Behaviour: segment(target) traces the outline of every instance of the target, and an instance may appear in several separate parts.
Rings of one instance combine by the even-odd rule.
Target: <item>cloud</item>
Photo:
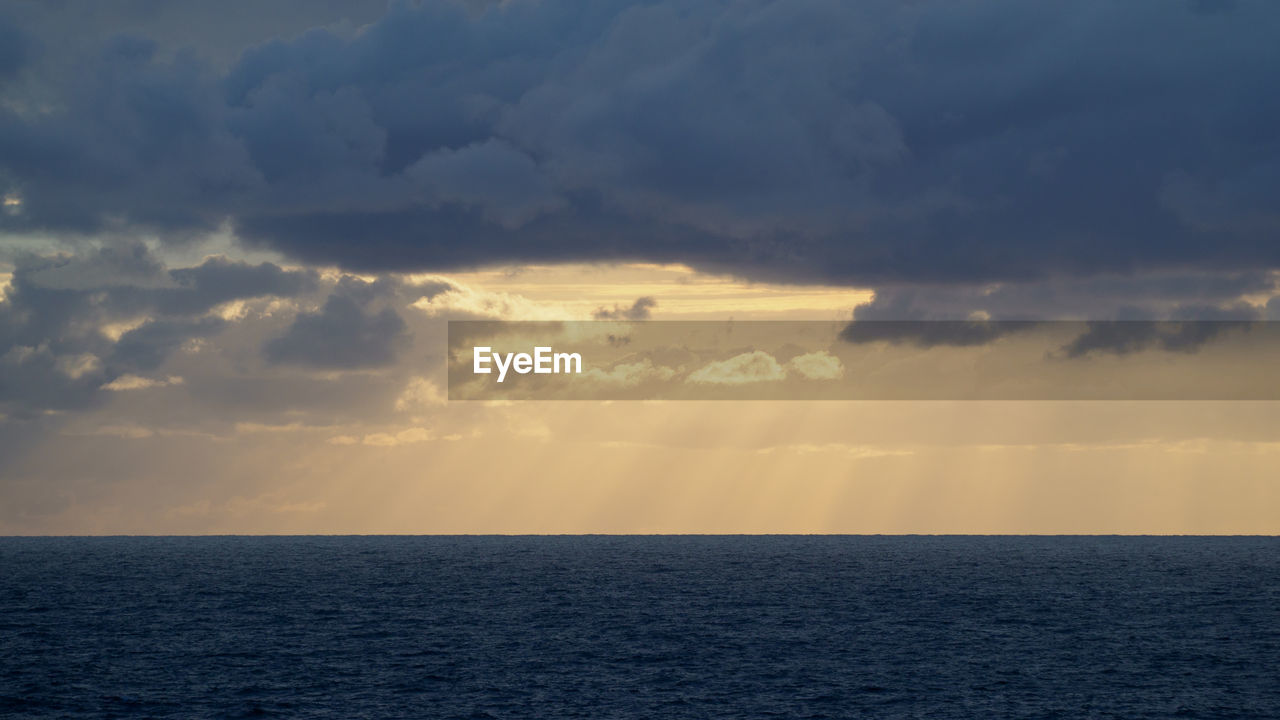
[[[195,267],[172,269],[169,274],[176,286],[157,293],[156,304],[165,313],[193,313],[204,312],[219,304],[235,300],[250,299],[270,296],[279,297],[293,297],[315,290],[318,285],[318,276],[314,270],[285,270],[271,263],[250,264],[232,261],[222,257],[212,257]]]
[[[478,208],[483,219],[493,222],[508,230],[515,230],[541,215],[564,207],[568,202],[555,191],[549,178],[540,173],[533,159],[504,140],[494,138],[456,150],[444,149],[428,154],[405,170],[405,175],[420,185],[425,203],[436,208],[449,204]]]
[[[126,376],[144,376],[189,342],[214,336],[227,327],[227,319],[209,313],[223,302],[272,297],[291,297],[314,289],[318,280],[315,271],[285,270],[268,263],[253,265],[215,257],[188,268],[168,268],[141,243],[125,243],[91,247],[75,255],[19,255],[0,307],[0,360],[6,367],[0,382],[0,407],[25,415],[44,410],[88,407],[106,386]]]
[[[401,394],[397,397],[394,407],[396,411],[402,412],[429,407],[444,405],[448,399],[438,385],[422,377],[414,377],[409,383]]]
[[[645,320],[649,318],[652,309],[658,305],[655,298],[651,296],[644,296],[639,298],[630,306],[615,305],[612,309],[601,307],[593,312],[593,317],[598,320]]]
[[[1229,13],[1235,10],[1237,4],[1237,0],[1193,0],[1192,7],[1195,12],[1208,15]]]
[[[141,426],[124,424],[100,425],[85,433],[89,436],[102,436],[133,440],[138,440],[150,438],[156,435],[154,430]]]
[[[29,255],[18,258],[18,277],[29,294],[38,294],[49,300],[57,293],[70,300],[82,299],[95,292],[94,306],[112,314],[151,313],[172,316],[200,315],[225,302],[266,297],[291,297],[314,290],[319,282],[315,270],[285,270],[271,263],[251,264],[218,256],[207,258],[198,266],[169,269],[142,243],[128,243],[121,245],[108,245],[81,254],[47,256]]]
[[[365,445],[379,447],[390,447],[427,442],[434,439],[434,434],[428,429],[415,427],[393,433],[373,433],[365,435],[361,442]],[[335,441],[331,438],[330,442]]]
[[[984,320],[968,321],[941,320],[927,321],[897,321],[855,320],[847,325],[839,334],[840,340],[851,343],[887,342],[896,344],[909,343],[922,347],[945,346],[972,346],[988,344],[1010,333],[1034,328],[1037,323],[1020,321],[993,322]]]
[[[1121,355],[1156,349],[1172,352],[1192,353],[1229,330],[1238,329],[1249,330],[1262,315],[1262,311],[1251,307],[1247,310],[1224,313],[1225,317],[1214,320],[1159,320],[1044,321],[855,321],[845,326],[840,333],[840,339],[852,343],[888,342],[894,344],[910,344],[923,348],[943,346],[964,347],[987,345],[1007,336],[1038,330],[1079,332],[1054,354],[1067,358],[1080,358],[1097,353]],[[1210,311],[1199,309],[1189,313],[1198,317],[1211,316]],[[1256,320],[1233,320],[1226,317],[1252,316]]]
[[[787,365],[803,377],[813,380],[835,380],[844,376],[844,367],[838,358],[825,351],[818,351],[796,356],[789,361]]]
[[[633,387],[649,381],[663,381],[670,380],[677,372],[674,368],[663,366],[657,366],[648,358],[644,358],[636,362],[616,364],[606,371],[599,368],[589,368],[581,375],[585,379],[605,384],[627,387]]]
[[[99,386],[108,380],[97,357],[88,353],[60,354],[45,343],[37,346],[21,345],[10,345],[0,357],[0,404],[6,412],[19,417],[45,410],[63,410],[84,407],[90,403]],[[63,372],[74,367],[85,368],[88,372]],[[84,358],[93,358],[86,364]]]
[[[1274,198],[1280,190],[1273,28],[1280,12],[1273,3],[1115,3],[1093,0],[1046,8],[1008,0],[727,4],[696,0],[640,4],[605,0],[587,11],[569,2],[507,2],[471,8],[449,2],[397,3],[363,29],[319,28],[256,44],[225,65],[172,50],[173,37],[142,23],[79,54],[64,43],[19,62],[35,79],[0,110],[0,193],[22,192],[22,212],[0,215],[0,230],[57,232],[160,231],[177,241],[231,223],[241,237],[306,261],[368,271],[457,268],[526,262],[650,260],[767,279],[851,284],[980,283],[1194,268],[1240,272],[1280,266]],[[30,28],[37,37],[65,37],[78,18],[52,12]],[[166,9],[170,24],[208,14],[192,2]]]
[[[766,446],[755,451],[759,454],[766,455],[777,453],[789,453],[802,455],[819,454],[836,454],[851,458],[859,459],[910,456],[916,454],[915,450],[909,449],[889,448],[872,445],[860,445],[845,443],[825,443],[821,444],[807,443],[792,443],[784,445]]]
[[[848,342],[909,342],[922,346],[944,345],[963,346],[989,343],[1008,334],[1030,330],[1043,320],[1160,320],[1249,321],[1262,317],[1261,299],[1277,293],[1277,274],[1262,269],[1236,272],[1194,271],[1161,272],[1138,275],[1105,274],[1080,278],[1059,277],[1037,282],[990,283],[977,285],[890,285],[877,288],[871,301],[854,308],[854,320],[841,335]]]
[[[0,83],[17,74],[20,69],[27,63],[31,48],[29,46],[30,41],[25,33],[15,25],[12,19],[0,13]]]
[[[1087,330],[1063,347],[1061,352],[1068,358],[1079,358],[1094,354],[1125,355],[1151,349],[1157,349],[1169,352],[1193,353],[1214,339],[1231,330],[1249,330],[1251,323],[1239,321],[1152,322],[1148,321],[1102,321],[1088,323]]]
[[[854,318],[860,320],[972,320],[975,315],[994,320],[1097,319],[1166,319],[1185,315],[1188,309],[1207,308],[1211,319],[1220,315],[1219,309],[1237,309],[1242,295],[1269,295],[1276,291],[1277,275],[1257,268],[1235,272],[1184,270],[1136,275],[1108,273],[1089,277],[1058,277],[1035,282],[1017,282],[959,285],[890,284],[876,288],[873,300],[855,308]]]
[[[689,374],[685,382],[700,384],[737,385],[766,382],[776,382],[786,378],[786,369],[771,355],[763,351],[751,351],[725,360],[713,362]]]
[[[573,316],[566,308],[557,304],[537,302],[519,294],[484,290],[454,282],[441,287],[434,287],[409,305],[425,313],[426,317],[457,320],[472,319],[508,320],[563,320]]]
[[[218,333],[226,327],[226,321],[216,317],[202,317],[195,319],[160,319],[147,322],[123,334],[116,343],[111,353],[110,362],[115,372],[143,372],[157,369],[170,354],[192,340],[209,337]]]
[[[183,377],[174,376],[158,379],[148,378],[129,374],[120,376],[106,384],[100,389],[111,391],[127,391],[181,385],[184,381]]]
[[[369,310],[351,295],[336,292],[328,297],[320,311],[299,313],[284,334],[267,342],[262,351],[270,363],[340,370],[386,367],[394,362],[398,350],[407,342],[407,325],[394,310],[388,307],[377,311]]]

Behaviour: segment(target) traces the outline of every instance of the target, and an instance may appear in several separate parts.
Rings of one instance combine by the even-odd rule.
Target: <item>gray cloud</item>
[[[284,334],[267,342],[263,349],[264,356],[272,363],[342,370],[385,367],[395,362],[397,352],[408,342],[408,332],[404,320],[389,306],[376,311],[367,305],[376,289],[349,280],[344,287],[330,295],[320,311],[299,313]]]
[[[111,350],[109,364],[109,375],[114,378],[127,373],[150,371],[160,367],[167,357],[190,340],[208,337],[221,331],[227,323],[219,318],[203,317],[179,320],[167,319],[149,321],[135,329],[123,334]]]
[[[210,258],[197,267],[173,269],[169,274],[178,287],[161,289],[155,293],[156,304],[162,313],[195,313],[204,312],[218,304],[234,300],[269,296],[292,297],[314,290],[317,285],[317,274],[310,270],[285,270],[271,263],[261,263],[256,265],[219,258]]]
[[[1102,274],[1090,277],[1055,277],[1036,282],[1019,282],[973,285],[888,285],[877,287],[873,300],[854,309],[856,320],[963,320],[977,311],[997,320],[1084,319],[1222,319],[1221,312],[1249,312],[1237,304],[1243,295],[1268,295],[1277,291],[1275,276],[1263,269],[1234,272],[1185,271],[1141,274]],[[1204,313],[1203,318],[1190,316],[1198,309]],[[1237,319],[1251,319],[1251,314],[1237,315]]]
[[[977,285],[895,285],[878,288],[872,300],[854,308],[854,320],[841,335],[843,340],[854,343],[884,341],[925,346],[946,345],[961,346],[985,344],[1004,336],[1034,328],[1039,321],[1069,319],[1111,321],[1146,321],[1127,326],[1122,323],[1082,339],[1082,349],[1107,338],[1128,338],[1146,348],[1148,343],[1139,342],[1143,327],[1158,329],[1151,321],[1255,321],[1263,316],[1258,307],[1241,301],[1244,295],[1267,295],[1277,291],[1274,275],[1263,270],[1233,273],[1192,272],[1172,273],[1151,273],[1135,277],[1111,274],[1082,278],[1056,278],[1038,282]],[[1124,344],[1111,349],[1123,352]]]
[[[1125,355],[1151,350],[1185,353],[1194,353],[1231,330],[1249,331],[1262,319],[1261,311],[1253,310],[1254,320],[1113,320],[1080,322],[1074,321],[987,321],[929,320],[915,321],[855,320],[844,327],[838,336],[841,341],[856,344],[883,342],[929,348],[942,346],[963,347],[987,345],[1005,337],[1037,330],[1058,333],[1075,331],[1076,335],[1050,356],[1076,360],[1092,355]]]
[[[14,20],[29,28],[52,53],[65,54],[75,47],[94,46],[115,35],[132,34],[154,39],[162,53],[169,55],[181,51],[190,51],[221,66],[233,63],[245,48],[280,36],[293,36],[313,26],[327,27],[336,32],[375,20],[386,11],[387,0],[307,0],[295,2],[284,0],[265,4],[257,0],[223,0],[215,5],[190,2],[156,2],[152,0],[97,0],[87,3],[53,0],[49,2],[19,2],[6,2]]]
[[[1272,52],[1280,11],[1273,3],[1084,2],[1052,7],[1002,0],[842,3],[808,2],[731,4],[676,2],[504,3],[481,9],[448,3],[396,4],[363,30],[319,29],[255,46],[226,66],[167,51],[137,33],[179,37],[144,24],[79,60],[57,45],[39,81],[16,100],[43,97],[48,113],[13,102],[0,111],[0,183],[23,196],[22,210],[0,220],[9,229],[95,232],[116,223],[183,234],[204,232],[230,218],[242,237],[310,261],[368,270],[443,269],[522,261],[647,259],[765,278],[852,283],[981,282],[1158,269],[1247,270],[1280,266],[1274,198],[1280,191],[1280,76]],[[185,4],[165,11],[168,18],[203,12]],[[32,32],[49,34],[59,26],[31,22]]]
[[[314,288],[318,279],[314,271],[287,271],[268,263],[253,265],[213,257],[192,268],[168,269],[141,244],[110,245],[76,255],[39,256],[28,255],[17,257],[9,289],[0,305],[0,410],[24,415],[46,409],[70,409],[87,406],[97,398],[101,387],[124,374],[153,370],[186,341],[212,336],[224,327],[222,319],[205,315],[221,302],[272,296],[290,297]]]
[[[593,317],[598,320],[644,320],[650,318],[651,310],[658,305],[656,298],[649,296],[643,296],[638,298],[629,306],[616,305],[611,308],[599,307],[593,313]]]
[[[1094,354],[1126,355],[1150,349],[1157,349],[1169,352],[1194,353],[1213,340],[1232,330],[1249,330],[1254,324],[1248,321],[1232,320],[1171,322],[1131,321],[1095,321],[1088,323],[1088,329],[1062,348],[1061,353],[1069,358],[1079,358]]]

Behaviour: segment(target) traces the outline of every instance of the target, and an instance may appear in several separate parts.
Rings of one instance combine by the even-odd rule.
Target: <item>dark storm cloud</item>
[[[1174,352],[1192,353],[1228,329],[1249,327],[1248,323],[1238,321],[1179,323],[1170,325],[1147,321],[1103,321],[1089,323],[1089,329],[1063,348],[1063,353],[1068,357],[1077,358],[1092,354],[1106,354],[1125,355],[1153,348]]]
[[[1241,308],[1233,312],[1213,312],[1206,309],[1198,309],[1185,313],[1201,319],[1190,321],[1157,322],[1142,320],[1104,321],[1090,321],[1086,330],[1060,350],[1067,358],[1078,358],[1093,354],[1125,355],[1151,349],[1158,349],[1168,352],[1193,353],[1228,331],[1237,330],[1247,331],[1263,318],[1260,310]],[[1254,320],[1225,319],[1225,317],[1253,316]],[[1220,319],[1203,319],[1217,314]]]
[[[1152,350],[1192,354],[1232,330],[1248,331],[1259,324],[1257,320],[1192,320],[1176,321],[1118,320],[1078,322],[1070,321],[966,321],[946,320],[920,321],[863,321],[850,322],[839,334],[840,341],[856,344],[883,342],[900,345],[907,344],[923,348],[944,347],[969,347],[987,345],[1007,336],[1038,330],[1050,332],[1072,332],[1075,336],[1049,355],[1056,358],[1079,359],[1094,355],[1126,355]],[[1254,311],[1253,316],[1261,319],[1261,311]]]
[[[209,258],[197,267],[172,269],[168,274],[179,287],[162,289],[155,293],[156,306],[163,312],[196,313],[206,311],[216,305],[233,300],[267,296],[292,297],[315,289],[317,285],[317,273],[309,270],[285,270],[271,263],[263,263],[256,265],[219,258]]]
[[[1213,14],[1228,13],[1234,10],[1236,6],[1237,0],[1192,0],[1192,7],[1195,12],[1203,14]]]
[[[216,3],[205,3],[146,0],[5,0],[0,6],[8,6],[13,20],[28,28],[51,53],[66,55],[77,47],[95,46],[113,35],[132,34],[153,38],[165,54],[187,48],[218,65],[226,65],[235,60],[245,47],[281,36],[292,36],[309,27],[327,26],[336,30],[373,21],[386,12],[386,0],[274,0],[268,3],[260,0],[221,0]]]
[[[1069,318],[1088,319],[1252,319],[1254,311],[1238,303],[1244,295],[1271,295],[1277,291],[1276,279],[1269,271],[1256,269],[1236,272],[1197,272],[1151,273],[1135,276],[1104,274],[1081,278],[1057,278],[1035,283],[1011,283],[972,285],[891,285],[877,288],[873,300],[855,308],[854,318],[861,320],[963,320],[976,311],[998,320]]]
[[[252,264],[211,256],[196,267],[168,269],[141,244],[108,245],[79,255],[23,256],[18,257],[9,299],[15,309],[33,312],[44,321],[32,324],[33,329],[40,332],[50,329],[52,321],[63,322],[127,318],[135,314],[198,315],[228,301],[271,296],[292,297],[317,288],[318,276],[314,270],[285,270],[271,263]]]
[[[194,268],[166,269],[141,243],[105,247],[76,256],[22,256],[17,258],[9,288],[0,304],[0,409],[23,415],[47,409],[76,409],[90,404],[104,385],[125,374],[152,371],[185,342],[214,335],[226,325],[220,318],[203,315],[222,302],[273,296],[291,297],[314,288],[318,280],[314,271],[287,271],[266,262],[256,266],[212,257]],[[128,323],[114,338],[108,330],[115,323]]]
[[[964,346],[985,344],[1006,335],[1034,328],[1037,321],[1063,319],[1149,322],[1110,327],[1083,339],[1081,347],[1101,351],[1107,344],[1104,338],[1115,338],[1114,352],[1126,352],[1131,339],[1139,349],[1149,346],[1142,336],[1159,328],[1149,321],[1249,322],[1262,319],[1264,311],[1239,299],[1247,295],[1269,295],[1276,292],[1276,278],[1269,272],[1256,270],[1232,273],[1152,273],[1136,277],[1101,275],[1083,278],[1058,278],[1041,282],[986,285],[903,285],[877,288],[874,299],[855,308],[854,321],[842,332],[841,339],[856,343],[884,341],[928,347],[938,345]],[[1183,339],[1190,341],[1196,334],[1189,324]],[[1067,350],[1067,355],[1077,357],[1080,353]],[[1200,343],[1188,343],[1188,351]]]
[[[361,32],[319,29],[249,48],[225,70],[179,53],[161,52],[145,37],[118,38],[46,79],[0,110],[0,182],[23,197],[22,210],[3,216],[8,228],[94,232],[112,223],[198,233],[231,218],[241,236],[307,260],[363,269],[444,269],[505,262],[610,259],[680,260],[704,269],[799,281],[968,282],[1163,268],[1248,269],[1279,266],[1280,126],[1279,5],[1261,0],[1230,3],[1090,0],[1045,6],[1009,0],[735,3],[701,1],[646,3],[508,2],[482,10],[448,3],[397,4]]]
[[[390,307],[375,308],[370,306],[379,296],[392,292],[393,284],[388,281],[368,283],[348,278],[328,298],[320,311],[299,313],[285,333],[267,342],[263,349],[264,355],[270,363],[296,365],[324,369],[344,370],[386,367],[394,362],[398,351],[407,344],[409,337],[406,322]]]

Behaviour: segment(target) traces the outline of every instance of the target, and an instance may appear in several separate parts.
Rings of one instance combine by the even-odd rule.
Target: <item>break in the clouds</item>
[[[63,39],[74,20],[38,6],[16,6],[0,24],[0,186],[14,202],[0,218],[4,230],[72,233],[145,229],[178,240],[231,223],[239,237],[307,261],[367,270],[443,269],[512,262],[632,259],[674,262],[761,278],[867,284],[962,283],[1186,269],[1243,272],[1280,267],[1280,119],[1279,6],[1267,0],[1028,3],[1011,0],[731,3],[695,2],[396,3],[368,25],[299,26],[274,40],[230,33],[219,47],[182,52],[179,16],[204,17],[193,3],[167,8],[168,25],[120,22],[121,33],[74,48]]]

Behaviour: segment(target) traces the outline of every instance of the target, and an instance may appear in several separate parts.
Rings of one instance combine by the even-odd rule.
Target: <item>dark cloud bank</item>
[[[1151,350],[1190,354],[1234,331],[1248,332],[1259,327],[1264,334],[1274,333],[1280,325],[1260,320],[1255,321],[1198,319],[1177,321],[1125,320],[1087,321],[911,320],[857,320],[846,325],[839,334],[840,341],[856,344],[876,343],[907,344],[922,348],[984,346],[1009,336],[1040,330],[1073,332],[1075,336],[1048,356],[1060,359],[1076,359],[1105,354],[1126,355]]]
[[[248,48],[234,60],[215,63],[169,48],[172,38],[121,34],[75,57],[30,7],[1,20],[0,188],[23,203],[0,216],[0,229],[86,233],[143,228],[177,239],[232,222],[241,237],[302,259],[364,270],[444,269],[520,261],[646,259],[772,279],[854,283],[977,282],[1162,269],[1252,271],[1280,266],[1280,54],[1280,5],[1266,0],[1028,3],[1017,0],[940,0],[849,3],[796,1],[775,3],[657,2],[513,2],[497,5],[397,4],[367,27],[318,29]],[[320,330],[335,305],[296,331]]]

